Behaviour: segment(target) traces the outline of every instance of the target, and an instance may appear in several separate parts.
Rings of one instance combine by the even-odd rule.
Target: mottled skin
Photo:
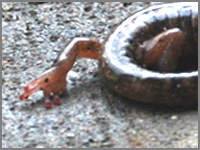
[[[61,54],[53,67],[42,74],[39,78],[35,79],[25,86],[24,90],[25,92],[20,96],[20,100],[23,100],[38,90],[43,90],[44,94],[45,106],[50,109],[53,105],[49,99],[50,94],[54,94],[54,101],[56,104],[60,104],[59,95],[66,92],[66,77],[68,72],[72,67],[77,57],[82,57],[99,60],[100,64],[100,69],[104,79],[109,87],[118,93],[128,98],[139,101],[150,103],[158,103],[172,105],[183,105],[194,104],[198,102],[198,96],[197,92],[198,86],[198,69],[195,64],[193,65],[191,70],[185,69],[186,68],[179,65],[182,64],[181,59],[187,59],[187,55],[196,56],[198,53],[197,47],[198,29],[198,8],[196,4],[184,3],[172,3],[148,8],[135,14],[123,22],[119,26],[109,37],[105,44],[101,44],[98,40],[85,38],[75,38],[66,48]],[[197,62],[194,59],[194,64]]]

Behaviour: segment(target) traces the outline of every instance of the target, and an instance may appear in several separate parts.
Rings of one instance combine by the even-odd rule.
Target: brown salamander
[[[20,96],[20,100],[23,100],[38,90],[43,90],[45,105],[47,108],[51,108],[52,104],[49,98],[50,94],[54,94],[54,103],[60,104],[59,94],[66,92],[66,77],[68,72],[72,67],[77,57],[82,57],[99,60],[100,69],[106,84],[113,90],[121,95],[134,100],[149,103],[155,103],[171,105],[181,105],[198,104],[198,28],[198,3],[170,3],[151,7],[135,13],[120,24],[104,43],[100,43],[97,39],[81,38],[74,38],[71,42],[60,55],[56,63],[50,69],[43,73],[40,77],[35,79],[24,87],[24,93]]]

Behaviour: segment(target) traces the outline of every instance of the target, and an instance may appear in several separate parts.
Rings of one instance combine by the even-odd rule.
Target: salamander
[[[167,3],[169,4],[156,5],[134,13],[133,15],[123,21],[108,37],[106,41],[100,42],[98,39],[92,38],[77,37],[72,40],[59,56],[53,67],[44,72],[41,76],[33,80],[24,87],[24,93],[20,96],[20,100],[23,100],[39,90],[42,90],[44,94],[44,100],[46,108],[52,108],[52,103],[49,97],[52,93],[54,96],[53,102],[56,104],[60,104],[60,100],[59,95],[66,92],[66,78],[67,74],[72,67],[77,58],[81,57],[98,60],[100,71],[105,82],[113,91],[129,99],[146,103],[152,103],[177,106],[196,104],[198,103],[198,3]]]

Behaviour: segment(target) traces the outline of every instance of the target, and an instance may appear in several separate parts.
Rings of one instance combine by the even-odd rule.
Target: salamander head
[[[63,91],[66,90],[66,83],[65,79],[66,75],[62,74],[62,72],[58,72],[60,71],[55,67],[53,67],[45,72],[39,77],[33,80],[24,87],[24,93],[18,98],[21,100],[23,100],[27,98],[32,94],[40,90],[42,90],[44,93],[45,97],[49,97],[51,93],[54,94],[58,94]]]

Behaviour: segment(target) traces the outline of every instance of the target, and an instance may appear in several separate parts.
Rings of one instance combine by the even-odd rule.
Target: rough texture
[[[52,110],[46,110],[43,104],[42,96],[40,92],[35,94],[25,101],[21,103],[18,98],[22,91],[23,86],[30,80],[39,75],[47,68],[52,65],[53,61],[57,56],[60,51],[62,51],[70,40],[77,36],[89,37],[93,37],[105,40],[107,36],[116,25],[135,11],[156,3],[141,3],[136,3],[2,3],[2,9],[3,13],[2,20],[2,41],[3,45],[2,54],[3,58],[2,62],[3,66],[2,73],[3,78],[2,83],[2,143],[2,148],[31,147],[39,148],[80,147],[140,147],[147,148],[151,147],[170,148],[198,148],[198,118],[197,109],[168,108],[166,107],[139,104],[121,97],[108,90],[102,80],[97,66],[97,62],[92,60],[80,59],[75,64],[67,79],[69,96],[63,98],[62,105],[58,106],[54,106]]]

